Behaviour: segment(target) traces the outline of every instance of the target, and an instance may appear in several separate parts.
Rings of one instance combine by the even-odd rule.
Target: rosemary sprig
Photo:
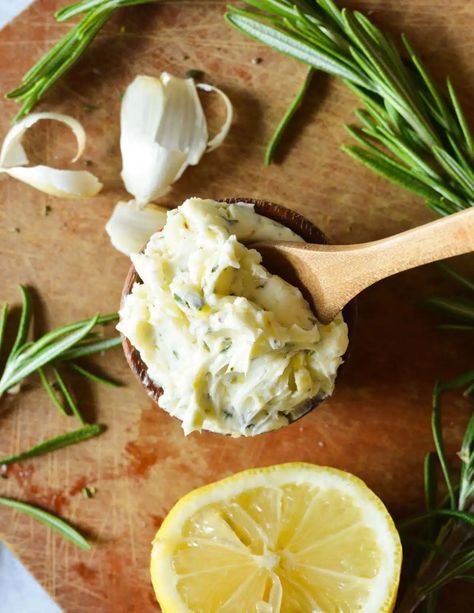
[[[473,579],[473,575],[467,575],[474,567],[474,412],[467,426],[459,456],[462,462],[459,485],[454,488],[442,442],[441,423],[441,396],[445,391],[471,385],[474,381],[474,369],[444,384],[436,383],[433,395],[433,411],[432,428],[438,457],[448,490],[448,497],[437,505],[435,496],[430,495],[427,512],[404,522],[399,526],[402,531],[415,524],[426,521],[425,530],[429,552],[421,561],[413,580],[396,609],[396,613],[413,613],[426,599],[430,602],[431,610],[435,610],[435,599],[437,590],[454,580],[468,578]],[[425,491],[435,491],[437,486],[435,470],[425,471]],[[420,561],[419,551],[411,551],[411,557]],[[446,520],[440,524],[433,524],[433,520],[440,517]],[[429,458],[434,456],[429,453],[425,461],[425,469]]]
[[[82,20],[78,23],[49,51],[25,74],[20,85],[6,94],[7,98],[13,99],[23,104],[15,118],[17,120],[29,113],[36,104],[56,82],[62,76],[72,68],[117,8],[154,2],[158,0],[82,0],[57,11],[55,15],[57,22],[63,22],[77,15],[84,14]]]
[[[231,5],[226,17],[228,22],[251,37],[314,68],[341,78],[360,98],[366,108],[357,113],[363,127],[351,127],[350,131],[360,144],[343,147],[346,152],[381,175],[423,197],[430,208],[443,215],[474,205],[474,153],[473,140],[452,83],[448,80],[445,93],[437,87],[406,38],[401,38],[407,57],[403,57],[393,42],[359,11],[339,10],[332,0],[244,0],[252,9],[246,11]]]
[[[468,574],[474,567],[474,412],[467,425],[459,455],[461,466],[459,483],[455,486],[446,456],[442,434],[442,396],[448,390],[464,389],[464,395],[468,396],[474,393],[474,368],[444,383],[436,383],[433,391],[432,410],[432,429],[436,452],[427,454],[424,469],[425,493],[427,512],[414,518],[407,520],[400,525],[402,529],[424,521],[425,548],[429,550],[426,556],[420,555],[420,549],[415,546],[411,553],[413,581],[396,609],[397,613],[413,613],[422,602],[427,603],[427,611],[435,611],[437,590],[456,579],[473,581],[473,575]],[[474,284],[465,276],[443,264],[442,270],[474,296]],[[448,493],[446,497],[438,503],[437,496],[438,487],[435,466],[436,457],[439,462]],[[437,309],[442,315],[447,315],[456,322],[457,311],[449,308],[450,299],[439,299]],[[433,307],[431,299],[428,306]]]
[[[68,446],[73,445],[99,435],[105,430],[105,426],[98,424],[87,425],[77,430],[54,437],[33,446],[27,450],[19,453],[3,457],[0,457],[0,466],[18,462],[58,450]]]
[[[22,502],[3,497],[0,497],[0,504],[14,509],[32,517],[37,520],[45,524],[57,532],[83,550],[90,550],[91,546],[84,537],[69,524],[63,520],[35,506]]]
[[[104,351],[120,344],[121,340],[119,336],[107,339],[97,338],[94,330],[98,325],[117,320],[117,314],[101,315],[69,324],[55,329],[45,334],[36,341],[27,341],[32,315],[31,298],[27,289],[20,285],[23,303],[15,340],[4,362],[5,366],[0,375],[0,398],[7,391],[21,382],[29,375],[38,372],[43,386],[57,408],[66,415],[66,409],[58,397],[45,372],[45,368],[50,368],[55,376],[56,382],[69,408],[84,425],[85,423],[73,398],[58,368],[61,363],[69,364],[70,360]],[[8,316],[8,305],[3,305],[0,317],[0,340],[3,338]],[[80,367],[76,367],[76,371],[86,376]],[[96,381],[105,382],[101,377],[94,376]],[[94,375],[86,371],[89,378]]]

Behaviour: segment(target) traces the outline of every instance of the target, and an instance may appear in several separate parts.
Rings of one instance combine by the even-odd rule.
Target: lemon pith
[[[395,527],[382,502],[357,478],[340,470],[301,463],[292,463],[245,471],[193,491],[182,498],[170,512],[156,535],[152,549],[151,574],[155,591],[164,613],[192,612],[197,613],[235,613],[350,612],[379,613],[392,611],[397,591],[401,562],[401,546]]]

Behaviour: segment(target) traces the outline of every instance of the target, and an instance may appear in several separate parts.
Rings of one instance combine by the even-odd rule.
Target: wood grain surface
[[[302,420],[285,429],[248,440],[226,438],[207,433],[184,437],[178,422],[154,407],[133,377],[119,348],[94,362],[125,384],[121,389],[106,389],[70,379],[84,413],[109,426],[101,438],[11,467],[0,483],[0,494],[35,503],[62,515],[89,536],[95,547],[84,553],[36,522],[7,509],[0,509],[0,533],[66,612],[145,612],[157,610],[148,575],[150,543],[164,516],[177,499],[191,489],[245,468],[296,460],[336,466],[355,473],[380,495],[396,518],[422,508],[422,465],[424,453],[433,448],[430,430],[430,395],[435,378],[447,378],[466,366],[474,348],[467,338],[435,331],[435,319],[416,306],[425,295],[456,290],[431,266],[392,278],[366,291],[359,300],[360,315],[349,361],[338,382],[335,396]],[[172,207],[191,195],[219,198],[242,196],[266,199],[289,206],[305,214],[334,241],[349,243],[378,239],[433,218],[421,201],[362,168],[339,150],[348,139],[342,124],[352,121],[357,99],[337,81],[318,74],[283,146],[278,164],[266,169],[262,162],[265,143],[305,73],[304,67],[248,40],[222,22],[226,0],[176,0],[122,11],[115,16],[81,62],[46,98],[39,108],[70,113],[83,121],[89,138],[85,155],[75,168],[85,164],[103,180],[106,188],[90,202],[53,199],[11,179],[0,180],[0,298],[15,304],[17,282],[32,286],[36,301],[36,330],[117,308],[129,261],[111,248],[103,227],[118,199],[126,197],[119,176],[118,121],[121,92],[137,73],[158,74],[165,69],[181,76],[189,67],[205,70],[208,79],[228,92],[235,105],[236,119],[226,144],[189,170],[162,202]],[[451,73],[470,119],[474,121],[474,74],[471,67],[474,48],[474,2],[463,0],[446,3],[429,0],[350,1],[346,4],[372,12],[373,19],[395,35],[406,32],[437,77]],[[24,71],[70,27],[54,23],[51,12],[64,2],[40,0],[0,33],[0,88],[3,93],[16,85]],[[57,414],[34,377],[19,396],[2,398],[0,417],[0,455],[12,453],[77,424]],[[64,129],[47,123],[35,127],[27,142],[32,159],[58,165],[69,164],[74,140]],[[455,394],[445,399],[444,429],[447,447],[453,462],[472,405]],[[473,590],[461,585],[450,588],[440,611],[461,613],[474,610]],[[0,134],[4,135],[17,105],[2,101]],[[86,485],[97,487],[96,497],[84,500],[80,491]],[[212,120],[222,111],[212,100],[207,108]]]

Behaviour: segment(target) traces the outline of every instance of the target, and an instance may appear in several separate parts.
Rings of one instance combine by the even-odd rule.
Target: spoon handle
[[[263,243],[255,247],[263,254],[268,253],[269,246],[273,264],[278,253],[284,256],[284,263],[290,266],[300,285],[308,290],[313,299],[314,309],[322,323],[329,323],[346,304],[363,290],[378,281],[397,273],[425,264],[474,251],[474,207],[469,209],[387,238],[367,243],[348,245],[323,245],[286,242]]]
[[[384,239],[358,245],[344,246],[342,249],[353,254],[357,251],[359,255],[358,261],[363,265],[365,275],[370,284],[389,276],[418,266],[474,251],[474,208],[466,210]]]

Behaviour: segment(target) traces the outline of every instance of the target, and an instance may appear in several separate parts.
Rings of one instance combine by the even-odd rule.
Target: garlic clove
[[[156,230],[162,227],[164,220],[160,215],[163,210],[148,203],[167,193],[171,186],[183,173],[188,166],[198,164],[204,153],[220,146],[227,135],[233,118],[233,109],[229,98],[218,88],[205,84],[196,85],[193,79],[181,79],[164,72],[160,78],[138,75],[127,88],[122,102],[121,113],[121,132],[120,145],[122,157],[122,178],[128,192],[135,197],[130,203],[118,202],[106,228],[113,245],[120,251],[128,255],[138,252]],[[207,92],[215,92],[221,96],[226,107],[226,117],[216,136],[209,141],[207,123],[198,93],[197,87]]]
[[[50,195],[67,198],[87,198],[95,196],[102,189],[102,184],[94,175],[87,171],[77,171],[61,170],[39,165],[40,166],[26,167],[20,166],[12,168],[0,169],[0,172],[3,172],[39,190]]]
[[[197,165],[206,151],[208,140],[207,123],[193,79],[183,79],[175,77],[167,73],[162,73],[161,79],[165,87],[166,97],[166,106],[158,136],[159,142],[169,148],[176,147],[187,153],[183,163],[174,177],[173,182],[179,179],[189,165]]]
[[[142,208],[133,200],[129,202],[119,201],[115,207],[112,215],[106,225],[105,228],[113,245],[116,249],[129,256],[140,251],[148,241],[152,234],[164,227],[168,210],[153,204],[149,204]]]

